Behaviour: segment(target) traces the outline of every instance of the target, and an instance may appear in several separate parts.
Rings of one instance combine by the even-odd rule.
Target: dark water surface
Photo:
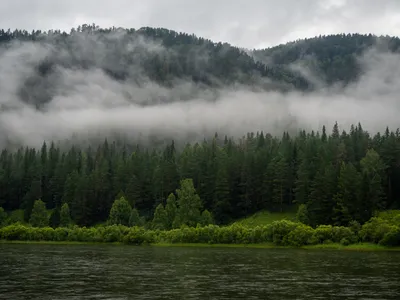
[[[400,252],[356,252],[320,250],[225,248],[180,248],[77,245],[54,245],[0,244],[0,299],[154,299],[346,299],[400,299]]]

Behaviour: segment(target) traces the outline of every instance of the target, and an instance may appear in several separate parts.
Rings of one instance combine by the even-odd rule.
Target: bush
[[[380,212],[377,217],[384,220],[388,221],[391,225],[394,225],[399,226],[400,224],[396,223],[400,221],[400,210],[388,210],[386,211]]]
[[[396,226],[392,226],[392,227],[389,232],[385,233],[385,234],[381,240],[380,240],[379,244],[386,246],[400,246],[400,228]]]
[[[280,220],[282,221],[277,221],[273,222],[268,226],[267,227],[268,235],[267,237],[268,241],[272,241],[275,245],[283,245],[284,243],[285,238],[289,233],[297,228],[300,224],[301,223],[296,223],[291,221],[285,220]]]
[[[321,244],[332,243],[333,237],[333,227],[330,225],[319,225],[314,231],[311,241],[312,244]]]
[[[362,241],[366,242],[379,243],[387,233],[391,230],[393,225],[390,224],[389,221],[376,217],[372,217],[368,222],[363,225],[361,231],[360,229],[359,235]]]
[[[0,238],[6,240],[11,240],[9,241],[16,240],[23,240],[24,233],[25,235],[27,231],[27,227],[20,224],[13,224],[15,225],[11,225],[1,228],[0,229]]]
[[[341,245],[346,246],[350,245],[352,243],[346,238],[342,238],[340,242]]]
[[[243,244],[272,242],[276,245],[300,247],[304,245],[337,243],[348,245],[358,241],[356,234],[350,227],[322,225],[315,229],[305,224],[283,220],[276,221],[269,225],[251,228],[237,224],[221,227],[214,225],[192,227],[184,226],[180,228],[167,231],[163,230],[147,230],[141,226],[129,227],[121,225],[101,226],[88,228],[75,226],[67,228],[36,227],[26,226],[19,223],[0,228],[0,239],[11,240],[46,241],[104,242],[102,243],[119,242],[134,245],[140,245],[144,243],[164,242],[173,243]],[[391,225],[385,220],[375,217],[361,227],[360,234],[363,241],[378,243],[387,246],[400,246],[400,226]]]
[[[359,233],[359,231],[360,231],[362,227],[358,221],[353,220],[349,222],[349,224],[348,228],[350,228],[357,237]]]
[[[298,247],[311,244],[312,238],[314,234],[314,229],[311,227],[303,224],[298,226],[287,235],[284,241],[284,245],[294,246]]]
[[[122,226],[112,225],[113,226],[108,226],[104,227],[101,235],[102,239],[100,240],[103,242],[122,242],[123,238]]]
[[[127,244],[134,245],[140,245],[146,242],[147,243],[151,243],[151,240],[149,239],[149,235],[146,235],[146,233],[144,229],[139,227],[134,227],[130,228],[127,234],[123,239],[123,242]]]
[[[342,243],[340,242],[344,239],[350,244],[356,243],[358,239],[357,240],[357,235],[350,229],[352,228],[341,226],[335,226],[333,227],[332,228],[332,241],[335,243]]]
[[[59,227],[59,228],[54,229],[54,233],[53,238],[54,241],[64,241],[68,240],[69,230],[70,229],[64,228]]]

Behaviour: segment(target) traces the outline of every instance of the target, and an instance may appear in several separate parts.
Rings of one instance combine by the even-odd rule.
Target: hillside
[[[363,71],[357,58],[361,56],[367,50],[374,46],[393,52],[398,52],[400,47],[400,39],[397,37],[378,37],[373,35],[349,34],[337,34],[299,40],[292,42],[265,49],[258,50],[254,50],[254,56],[261,61],[265,62],[274,67],[285,66],[296,63],[302,63],[311,69],[323,79],[328,85],[336,83],[348,84],[358,79],[360,75]]]
[[[102,29],[95,25],[82,25],[68,33],[57,31],[48,32],[17,30],[0,30],[0,45],[9,49],[16,49],[13,55],[19,56],[29,50],[30,58],[21,57],[27,64],[34,65],[34,72],[18,83],[17,89],[20,100],[40,108],[57,96],[63,87],[63,77],[67,71],[101,69],[116,83],[127,83],[133,86],[144,87],[149,81],[170,88],[182,82],[192,82],[201,89],[231,86],[239,84],[270,90],[288,91],[293,90],[311,91],[316,88],[314,82],[299,70],[293,68],[293,64],[303,64],[327,84],[342,83],[346,84],[357,79],[362,70],[356,58],[377,41],[378,37],[370,35],[361,35],[357,34],[324,36],[302,40],[266,49],[252,51],[238,48],[226,43],[216,42],[192,35],[162,28],[121,29],[117,28]],[[173,101],[177,98],[177,94],[170,95],[151,95],[145,104]],[[391,51],[397,51],[400,45],[400,38],[382,37],[378,41],[388,44]],[[196,97],[196,89],[187,94],[179,94],[178,98],[184,100]],[[28,42],[33,42],[38,48],[27,49],[22,47]],[[9,107],[3,103],[3,109]]]
[[[244,51],[228,44],[218,43],[191,35],[161,28],[121,29],[117,28],[101,29],[94,25],[84,25],[72,30],[69,34],[64,32],[54,31],[44,32],[10,31],[0,30],[0,45],[8,47],[15,47],[27,42],[32,42],[36,45],[40,45],[40,49],[33,49],[38,58],[31,56],[35,60],[28,62],[35,64],[35,73],[24,80],[19,87],[19,94],[22,101],[36,105],[38,108],[51,101],[55,90],[62,84],[59,80],[62,76],[61,71],[81,69],[85,70],[100,69],[117,82],[126,82],[132,85],[142,87],[150,81],[166,87],[172,87],[181,81],[192,82],[201,87],[220,87],[235,84],[256,85],[262,88],[272,89],[287,90],[292,88],[307,89],[308,83],[299,75],[286,68],[280,66],[270,67],[256,61]],[[161,101],[174,101],[171,99],[164,99]],[[150,99],[157,102],[161,99]]]

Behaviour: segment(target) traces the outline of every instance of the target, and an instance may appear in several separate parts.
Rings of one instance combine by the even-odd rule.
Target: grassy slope
[[[276,212],[272,213],[267,211],[260,211],[249,217],[237,221],[233,224],[238,224],[246,226],[251,226],[266,225],[270,224],[275,221],[283,220],[284,219],[294,221],[296,220],[296,213],[294,212]]]

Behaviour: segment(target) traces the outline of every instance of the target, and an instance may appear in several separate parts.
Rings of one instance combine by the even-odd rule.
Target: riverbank
[[[357,228],[323,225],[313,228],[300,223],[283,220],[274,222],[270,225],[251,227],[239,225],[224,226],[210,225],[202,227],[185,227],[168,230],[154,230],[141,227],[130,227],[119,225],[92,227],[87,228],[75,226],[62,228],[40,227],[35,227],[19,224],[15,224],[0,228],[0,240],[10,241],[35,242],[39,241],[68,244],[75,243],[90,243],[143,245],[172,246],[219,247],[288,248],[320,249],[371,250],[392,249],[400,246],[400,231],[398,227],[380,221],[367,223]]]
[[[393,251],[400,252],[400,247],[390,247],[369,243],[361,243],[344,246],[338,243],[322,244],[303,246],[298,247],[292,246],[277,246],[272,243],[254,244],[218,244],[196,243],[152,243],[150,244],[144,244],[140,246],[173,248],[176,247],[201,248],[242,248],[265,249],[292,249],[315,250],[332,250],[355,251]],[[124,245],[127,246],[127,244],[120,242],[111,242],[107,243],[103,242],[89,242],[67,241],[18,241],[0,240],[0,244],[16,244],[39,245],[62,245],[66,246],[71,245],[101,245],[120,246]]]

